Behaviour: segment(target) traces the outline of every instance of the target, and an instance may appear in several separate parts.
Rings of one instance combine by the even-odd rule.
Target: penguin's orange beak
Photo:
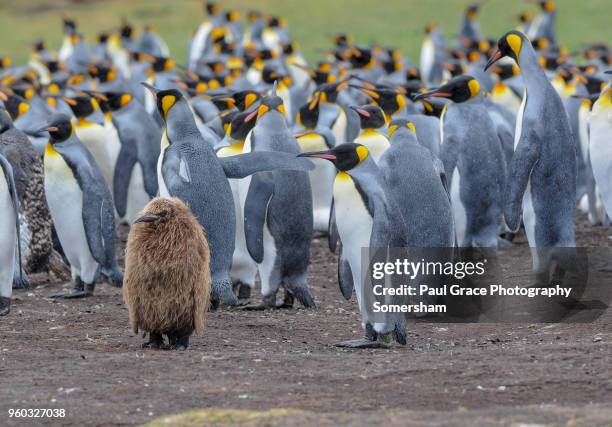
[[[489,60],[486,65],[484,69],[484,71],[486,71],[493,65],[498,61],[504,56],[500,50],[497,50],[494,54]]]
[[[360,108],[361,107],[350,106],[351,109],[361,116],[366,117],[370,117],[371,115],[369,112],[364,109]]]
[[[418,101],[416,100],[421,100],[426,98],[433,97],[449,98],[453,95],[449,92],[444,92],[439,90],[436,90],[428,92],[424,93],[421,93],[413,97],[413,100]]]

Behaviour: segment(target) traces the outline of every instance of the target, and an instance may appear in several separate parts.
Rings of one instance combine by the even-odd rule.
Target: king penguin
[[[367,148],[373,160],[377,162],[389,146],[389,141],[387,137],[387,126],[384,112],[379,106],[365,105],[360,107],[354,106],[349,107],[358,114],[360,121],[360,126],[361,130],[359,135],[354,141],[354,143],[363,145]]]
[[[590,118],[589,154],[594,177],[608,217],[612,217],[612,147],[610,143],[610,137],[612,134],[612,87],[609,83],[598,99],[593,105]]]
[[[440,155],[449,183],[458,243],[460,247],[477,247],[495,253],[498,245],[497,237],[502,223],[502,200],[506,166],[501,144],[494,124],[488,113],[480,93],[480,85],[477,80],[470,76],[459,76],[437,89],[418,95],[417,99],[432,97],[449,98],[453,103],[449,104],[441,122],[443,137]]]
[[[79,298],[93,295],[96,280],[100,272],[108,278],[113,286],[122,287],[123,275],[118,266],[115,251],[115,231],[114,210],[111,193],[93,157],[75,135],[75,127],[67,115],[57,114],[51,117],[48,125],[41,129],[48,132],[50,136],[44,155],[45,185],[45,194],[58,237],[70,265],[74,288],[71,293],[59,296],[66,298]]]
[[[19,202],[11,165],[5,157],[0,154],[0,211],[2,214],[0,217],[0,239],[3,243],[0,247],[0,316],[5,316],[10,312],[12,289],[15,271],[15,260],[19,261],[17,265],[22,279],[23,280],[21,265],[21,247],[18,237],[20,233],[20,229],[18,216],[19,210]]]
[[[350,289],[355,288],[358,306],[362,316],[362,326],[365,331],[365,338],[338,343],[337,346],[353,348],[369,348],[384,347],[393,339],[402,344],[406,343],[405,320],[395,313],[387,314],[382,318],[374,318],[371,305],[365,289],[366,281],[362,274],[364,262],[370,263],[371,259],[363,259],[364,254],[372,258],[372,252],[381,249],[406,247],[406,223],[393,197],[389,195],[379,170],[367,148],[361,144],[346,143],[325,151],[304,153],[299,156],[324,159],[332,162],[338,171],[334,183],[333,192],[335,212],[335,219],[342,244],[342,254],[339,260],[338,277],[344,295],[350,297]]]
[[[292,306],[295,297],[306,307],[315,307],[315,302],[309,291],[306,274],[309,263],[313,226],[312,198],[308,174],[297,171],[275,171],[271,173],[259,173],[240,182],[240,193],[244,214],[246,239],[249,252],[258,265],[261,283],[262,304],[253,308],[276,308],[276,295],[281,285],[285,288],[285,299],[283,306]],[[259,107],[251,114],[257,114],[257,124],[245,142],[244,152],[255,152],[263,150],[288,153],[294,156],[300,152],[298,144],[287,125],[283,101],[276,95],[275,86],[270,95],[263,99]]]
[[[519,31],[510,31],[500,38],[497,44],[498,49],[490,59],[485,70],[504,57],[511,57],[519,66],[525,87],[522,103],[517,118],[515,136],[515,151],[510,165],[505,198],[504,214],[507,225],[512,230],[518,230],[522,213],[529,245],[532,249],[533,266],[536,273],[549,273],[552,260],[556,258],[558,265],[567,264],[568,260],[561,259],[561,248],[575,246],[576,157],[576,144],[570,128],[567,115],[560,97],[549,82],[529,39]]]

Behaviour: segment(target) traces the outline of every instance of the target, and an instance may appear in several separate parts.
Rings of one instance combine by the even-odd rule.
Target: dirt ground
[[[338,290],[335,258],[328,252],[325,240],[314,240],[310,284],[318,306],[315,310],[300,309],[258,312],[224,309],[210,314],[205,337],[193,337],[190,350],[183,352],[140,349],[144,339],[131,333],[120,290],[101,284],[92,299],[58,302],[45,297],[61,290],[62,284],[51,281],[48,276],[34,276],[36,286],[26,291],[15,291],[12,314],[0,320],[0,425],[134,425],[157,419],[159,425],[376,425],[610,425],[612,418],[612,316],[609,312],[593,324],[447,324],[424,322],[409,325],[408,346],[379,350],[346,350],[332,346],[339,341],[362,336],[355,300],[345,301]],[[7,417],[9,408],[65,408],[66,418],[27,420]],[[609,230],[589,227],[580,222],[578,240],[581,245],[610,246]],[[198,408],[209,410],[173,418],[168,416]]]

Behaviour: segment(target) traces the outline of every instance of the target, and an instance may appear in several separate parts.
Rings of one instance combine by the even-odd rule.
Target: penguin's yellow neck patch
[[[350,175],[346,172],[338,172],[335,179],[339,181],[350,181],[351,179]]]
[[[167,115],[170,108],[174,105],[176,101],[176,97],[173,95],[167,95],[162,98],[161,102],[162,108],[164,115]]]
[[[360,136],[361,137],[367,137],[365,138],[373,137],[377,137],[381,135],[376,129],[372,128],[366,128],[365,130],[364,128]]]
[[[601,108],[612,109],[612,89],[610,89],[606,91],[599,97],[598,103]]]
[[[356,149],[357,154],[359,158],[360,163],[362,162],[368,157],[369,153],[368,149],[364,146],[358,146]]]
[[[519,61],[521,48],[522,48],[522,41],[520,37],[515,34],[511,34],[506,37],[506,40],[508,44],[514,53],[518,64]]]
[[[50,142],[49,141],[46,145],[44,155],[50,157],[59,156],[60,154],[58,153]]]
[[[89,121],[86,119],[82,117],[78,117],[76,126],[79,128],[87,127],[90,126],[94,125],[94,123]]]
[[[492,91],[492,95],[495,96],[499,96],[505,94],[507,90],[507,86],[503,83],[501,82],[499,82],[495,84]]]

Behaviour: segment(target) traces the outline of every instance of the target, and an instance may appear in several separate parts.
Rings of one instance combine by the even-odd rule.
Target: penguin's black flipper
[[[328,227],[328,246],[331,252],[334,253],[336,252],[337,244],[339,240],[339,235],[337,227],[335,220],[335,211],[334,202],[332,198],[332,202],[330,210],[330,215]]]
[[[29,286],[29,282],[27,278],[24,274],[21,261],[22,255],[20,234],[19,211],[19,201],[14,178],[12,166],[4,156],[0,154],[0,166],[2,169],[7,182],[9,192],[11,197],[15,219],[16,232],[18,267],[19,271],[18,276],[14,278],[14,283],[18,281],[17,285],[21,288],[26,288]]]
[[[278,170],[310,171],[314,169],[314,165],[310,160],[303,158],[298,158],[295,154],[291,153],[266,151],[256,151],[254,152],[246,153],[228,157],[219,158],[219,161],[223,168],[227,177],[236,179],[248,176],[258,172],[264,172]]]
[[[255,262],[260,263],[263,261],[264,252],[263,243],[263,227],[265,222],[269,202],[274,192],[274,180],[272,175],[268,173],[259,173],[252,176],[244,207],[244,226],[247,249],[249,253]]]
[[[118,156],[114,172],[113,181],[113,198],[117,212],[120,217],[124,217],[126,213],[127,205],[128,189],[133,168],[137,161],[137,157],[131,154],[129,149],[123,144]]]
[[[342,249],[340,249],[340,253],[338,261],[338,280],[340,289],[343,296],[347,301],[351,298],[354,286],[352,273],[350,265],[348,260],[344,259],[342,255]]]

